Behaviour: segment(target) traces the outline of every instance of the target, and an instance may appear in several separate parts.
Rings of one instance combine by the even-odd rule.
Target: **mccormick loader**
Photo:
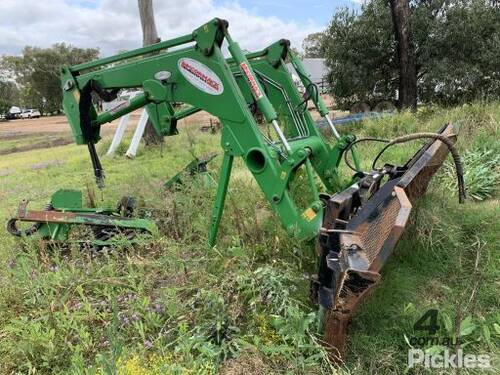
[[[338,359],[344,357],[348,321],[359,304],[380,280],[380,272],[401,236],[413,206],[425,191],[432,176],[451,151],[457,168],[460,202],[465,198],[460,160],[453,146],[456,135],[453,125],[445,125],[436,133],[420,133],[389,140],[375,139],[386,143],[379,156],[388,148],[398,143],[425,138],[428,142],[403,165],[377,165],[378,156],[371,170],[361,171],[354,144],[374,139],[357,139],[354,135],[340,135],[332,124],[326,107],[297,56],[291,51],[289,40],[280,40],[258,52],[244,53],[228,33],[228,21],[215,18],[187,35],[109,57],[61,69],[61,86],[63,93],[63,107],[77,144],[87,145],[98,186],[103,187],[105,175],[94,146],[100,139],[100,126],[144,106],[155,130],[164,137],[178,134],[177,120],[203,110],[218,118],[222,124],[221,143],[223,158],[214,206],[210,222],[208,243],[214,247],[223,210],[234,158],[242,158],[278,219],[289,234],[299,240],[316,240],[317,271],[311,281],[311,298],[318,304],[325,340],[331,349],[332,356]],[[91,98],[96,95],[105,101],[112,101],[121,89],[131,88],[143,90],[125,105],[98,114]],[[305,207],[300,207],[289,189],[299,170],[305,170],[312,198]],[[326,118],[334,137],[329,141],[318,130],[307,108],[308,101],[312,101],[320,115]],[[349,183],[343,187],[338,171],[343,157],[354,172]],[[297,90],[284,61],[290,61],[306,89],[303,97]],[[225,41],[230,57],[225,57],[221,49]]]

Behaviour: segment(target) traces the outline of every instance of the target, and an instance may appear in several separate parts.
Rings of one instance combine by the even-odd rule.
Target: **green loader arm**
[[[335,138],[340,139],[341,137],[334,125],[329,115],[327,107],[318,91],[317,86],[310,80],[309,76],[298,55],[294,51],[290,51],[289,56],[289,60],[297,73],[302,83],[306,89],[305,95],[310,97],[320,115],[326,119]],[[355,147],[351,147],[351,152],[356,169],[360,170],[361,168]]]
[[[221,146],[224,153],[216,198],[210,224],[209,245],[215,244],[229,182],[234,157],[241,157],[286,231],[300,240],[316,237],[318,271],[311,283],[311,297],[320,307],[320,316],[324,316],[325,340],[336,349],[334,356],[343,356],[348,322],[358,304],[380,279],[380,271],[399,239],[415,200],[424,193],[430,179],[443,162],[454,142],[454,129],[452,125],[445,126],[405,164],[400,166],[386,165],[367,172],[360,171],[359,162],[354,158],[357,171],[353,178],[354,183],[343,191],[338,181],[338,170],[342,155],[348,149],[353,150],[354,135],[340,136],[331,122],[327,109],[297,56],[290,52],[288,40],[281,40],[261,51],[245,54],[227,32],[228,22],[216,18],[184,36],[95,61],[61,69],[61,85],[63,92],[63,106],[77,144],[87,144],[98,184],[102,185],[104,176],[94,145],[99,142],[101,125],[145,106],[158,134],[169,136],[177,134],[176,121],[202,109],[218,118],[222,124]],[[143,91],[123,106],[98,114],[92,103],[92,93],[107,101],[113,100],[119,89],[137,88]],[[313,198],[303,209],[293,199],[290,187],[296,179],[298,168],[305,168]],[[318,131],[306,105],[309,98],[313,101],[320,115],[326,117],[336,138],[335,142],[328,143]],[[285,59],[290,60],[306,88],[306,98],[298,92],[285,65]],[[226,60],[221,51],[221,45],[226,40],[231,57]],[[183,103],[188,106],[176,111],[173,103]],[[322,194],[317,189],[318,179],[324,187]],[[405,140],[397,139],[386,147]]]
[[[185,114],[173,111],[172,102],[190,104],[186,113],[203,110],[219,118],[222,124],[221,145],[224,151],[223,171],[212,220],[210,244],[214,244],[223,207],[232,161],[235,156],[242,157],[284,226],[290,233],[302,239],[315,237],[321,224],[323,205],[317,196],[305,210],[300,210],[292,199],[289,188],[298,168],[304,165],[310,176],[309,183],[314,184],[313,173],[317,174],[330,192],[337,189],[337,169],[342,152],[352,137],[332,146],[322,139],[308,111],[297,112],[296,108],[302,100],[285,68],[283,59],[289,51],[287,43],[280,42],[261,52],[262,57],[250,56],[251,64],[227,31],[227,21],[215,19],[195,30],[192,34],[107,58],[62,69],[63,106],[77,143],[88,145],[98,180],[102,180],[102,169],[93,148],[98,139],[101,125],[144,106],[148,107],[148,113],[155,112],[153,122],[160,134],[174,135],[178,132],[173,122]],[[95,92],[105,100],[111,100],[121,88],[141,88],[143,93],[133,98],[126,106],[98,114],[91,102],[91,93]],[[276,141],[266,138],[248,107],[249,97],[276,133]],[[219,49],[225,38],[232,58],[227,62]],[[195,44],[171,52],[164,49],[191,43]],[[140,59],[128,60],[139,55]]]

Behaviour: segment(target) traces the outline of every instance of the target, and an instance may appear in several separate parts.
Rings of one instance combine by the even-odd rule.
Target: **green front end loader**
[[[386,165],[362,172],[359,165],[355,145],[358,141],[354,135],[340,135],[332,124],[326,107],[297,56],[291,51],[289,40],[280,40],[260,51],[245,54],[229,34],[227,21],[215,18],[187,35],[91,62],[61,68],[61,83],[64,110],[77,143],[88,147],[98,185],[103,187],[105,178],[95,147],[100,138],[100,126],[144,106],[155,130],[164,137],[178,134],[177,121],[198,111],[203,110],[218,118],[222,126],[221,135],[222,163],[215,201],[208,231],[208,242],[211,247],[216,244],[218,228],[222,215],[234,158],[242,158],[278,219],[289,235],[300,241],[314,240],[316,245],[317,271],[311,281],[311,297],[319,309],[326,342],[334,358],[343,358],[345,351],[347,325],[356,307],[380,280],[380,272],[399,239],[415,202],[425,191],[429,180],[443,162],[449,151],[453,152],[460,173],[460,163],[453,146],[457,132],[452,125],[446,125],[436,133],[424,133],[394,140],[385,147],[417,138],[427,138],[427,143],[404,165]],[[143,91],[124,106],[100,113],[94,107],[92,97],[96,95],[105,101],[113,100],[120,89],[136,88]],[[303,170],[313,198],[304,206],[297,203],[291,191],[299,170]],[[329,123],[332,138],[320,133],[308,109],[308,101],[312,101],[316,109]],[[342,184],[338,172],[343,156],[348,153],[354,164],[354,174],[348,184]],[[286,65],[287,61],[294,68],[306,89],[304,95],[299,94]],[[228,58],[221,51],[223,42],[227,42]],[[463,187],[460,196],[464,198]]]

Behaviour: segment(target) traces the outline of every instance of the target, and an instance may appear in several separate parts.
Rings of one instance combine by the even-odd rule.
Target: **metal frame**
[[[350,136],[341,137],[333,146],[323,139],[308,111],[299,112],[298,107],[303,100],[296,88],[283,61],[290,54],[288,41],[282,40],[261,51],[246,56],[231,38],[227,30],[227,21],[215,19],[195,30],[192,34],[107,58],[62,69],[63,106],[77,143],[91,146],[100,139],[99,133],[101,125],[141,107],[145,107],[156,130],[163,135],[177,135],[176,123],[178,119],[202,109],[219,118],[222,125],[221,145],[224,151],[224,160],[231,160],[236,156],[242,157],[285,228],[290,234],[302,239],[315,237],[321,224],[323,209],[322,201],[316,199],[303,211],[296,206],[289,192],[289,185],[292,181],[298,168],[307,163],[308,173],[317,175],[324,185],[327,192],[339,191],[337,172],[343,150],[354,137]],[[81,112],[82,96],[90,85],[98,86],[100,91],[108,92],[124,88],[141,88],[144,92],[131,99],[127,105],[115,110],[98,114],[91,105],[88,113]],[[178,63],[184,59],[194,60],[210,70],[220,81],[223,91],[218,95],[210,95],[191,84],[179,70]],[[230,174],[231,162],[225,162],[221,171],[221,180],[216,200],[209,238],[210,245],[214,245],[227,188],[224,183]],[[278,136],[278,142],[272,142],[262,134],[261,127],[255,120],[249,108],[253,102],[262,114],[266,122],[272,125]],[[85,137],[85,131],[82,121],[85,114],[91,119],[91,136]],[[223,40],[227,41],[231,58],[226,60],[220,50]],[[173,102],[190,104],[187,109],[175,112]],[[188,43],[192,45],[168,52],[164,50]],[[299,114],[302,120],[300,126],[296,126]],[[320,109],[324,112],[321,102],[316,102]],[[314,177],[309,182],[314,190]],[[274,85],[268,84],[271,79]]]
[[[374,171],[356,173],[352,179],[352,185],[342,192],[337,173],[342,154],[355,139],[352,135],[341,136],[337,131],[317,90],[310,80],[298,57],[289,50],[289,41],[281,40],[261,51],[245,54],[227,32],[228,22],[216,18],[185,36],[96,61],[62,69],[63,106],[77,143],[88,145],[98,183],[102,182],[102,169],[93,145],[99,140],[100,126],[140,107],[145,107],[156,131],[163,136],[177,135],[177,120],[202,109],[219,118],[222,125],[221,144],[224,153],[210,225],[209,246],[215,245],[229,183],[234,157],[241,157],[287,232],[299,239],[317,238],[318,273],[311,286],[311,295],[324,313],[325,341],[337,348],[334,357],[343,356],[348,321],[355,307],[380,277],[379,271],[397,242],[411,210],[411,202],[424,192],[430,178],[442,163],[447,153],[439,140],[432,141],[404,166],[398,167],[387,165]],[[121,88],[141,88],[143,92],[130,100],[128,106],[98,114],[90,101],[91,91],[108,100]],[[302,166],[305,170],[312,197],[306,209],[299,208],[292,197],[290,186]],[[319,113],[325,118],[336,139],[330,144],[318,131],[305,103],[309,99],[313,101]],[[284,63],[285,59],[290,60],[306,89],[306,99],[300,96]],[[271,125],[276,134],[275,138],[264,135],[260,121]],[[230,58],[226,60],[221,51],[222,42],[227,41]],[[361,169],[354,148],[350,146],[357,171]],[[452,137],[453,127],[449,126],[441,130],[447,137]],[[184,109],[176,111],[174,103],[189,104]],[[318,179],[323,185],[321,194],[317,188]]]

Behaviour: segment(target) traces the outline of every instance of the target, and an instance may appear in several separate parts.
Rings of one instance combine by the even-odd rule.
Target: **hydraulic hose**
[[[316,102],[319,94],[319,91],[316,84],[315,84],[306,76],[299,72],[297,72],[300,76],[301,77],[308,82],[307,86],[305,87],[305,91],[303,99],[297,106],[297,108],[300,108],[303,112],[307,110],[307,104],[310,99],[314,99],[312,100]]]
[[[438,140],[444,143],[448,148],[452,156],[454,161],[457,178],[459,197],[459,203],[463,203],[466,199],[466,195],[464,179],[463,174],[463,168],[459,154],[453,142],[448,137],[441,134],[426,132],[421,132],[407,135],[395,138],[388,143],[377,155],[372,164],[372,169],[376,169],[376,164],[378,160],[385,151],[390,147],[396,144],[404,143],[418,139],[422,139],[429,138]]]
[[[363,173],[364,172],[360,170],[351,164],[347,157],[348,154],[352,147],[356,144],[362,142],[367,142],[371,141],[376,142],[380,142],[389,143],[390,141],[391,140],[378,138],[369,137],[367,138],[361,138],[354,141],[348,144],[348,145],[344,151],[344,160],[346,164],[349,168],[355,172],[359,173]]]
[[[372,164],[372,168],[373,170],[377,169],[376,164],[384,152],[390,147],[394,145],[420,139],[427,139],[429,138],[439,140],[445,144],[449,150],[453,158],[454,162],[458,185],[459,203],[464,203],[466,197],[465,184],[463,174],[463,168],[459,154],[454,144],[449,137],[437,133],[421,132],[398,137],[391,140],[378,138],[361,138],[350,143],[344,151],[344,159],[347,166],[354,171],[363,173],[363,171],[357,169],[351,164],[347,157],[348,151],[357,143],[369,141],[380,142],[387,143],[377,155]]]

